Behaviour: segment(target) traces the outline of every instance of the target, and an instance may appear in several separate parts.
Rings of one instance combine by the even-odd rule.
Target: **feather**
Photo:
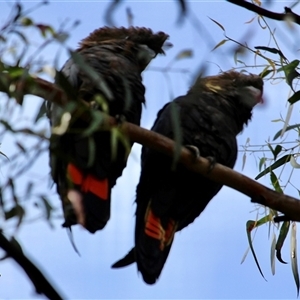
[[[103,110],[113,116],[122,116],[129,122],[139,125],[141,116],[142,106],[145,101],[145,88],[142,82],[141,74],[151,60],[158,54],[164,54],[162,47],[169,36],[163,32],[153,33],[151,29],[135,27],[125,28],[113,28],[105,27],[96,30],[80,42],[79,47],[69,60],[64,65],[61,72],[57,72],[56,83],[66,88],[70,95],[75,95],[74,101],[81,99],[89,103],[92,109]],[[121,176],[122,172],[126,165],[128,152],[125,146],[119,141],[116,146],[117,152],[114,158],[111,144],[112,134],[108,131],[96,131],[86,137],[83,133],[91,125],[81,120],[73,118],[62,126],[61,121],[64,117],[62,108],[55,104],[48,101],[47,105],[49,118],[53,129],[50,141],[50,164],[52,177],[57,186],[57,191],[62,201],[65,219],[63,226],[68,227],[79,223],[92,233],[104,228],[110,217],[110,206],[111,188],[115,185],[117,178]],[[102,101],[97,102],[95,96]]]
[[[178,164],[174,170],[172,166],[172,158],[143,146],[141,158],[142,170],[136,192],[136,205],[135,247],[128,253],[132,253],[129,260],[127,256],[114,264],[114,268],[123,267],[135,262],[146,283],[151,284],[155,283],[159,277],[169,254],[176,232],[181,230],[193,222],[202,212],[210,201],[222,188],[221,184],[211,181],[201,175],[190,171]],[[262,100],[263,80],[257,75],[247,75],[232,71],[218,75],[203,78],[199,77],[186,95],[177,98],[163,107],[158,114],[152,130],[175,140],[175,132],[172,120],[172,110],[176,105],[179,116],[178,120],[180,127],[183,145],[189,145],[199,150],[201,156],[212,157],[215,161],[233,169],[237,156],[237,148],[236,137],[251,118],[253,106]]]

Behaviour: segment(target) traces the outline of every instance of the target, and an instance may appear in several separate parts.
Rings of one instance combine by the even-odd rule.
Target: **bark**
[[[197,160],[190,151],[183,147],[180,152],[179,162],[183,164],[186,168],[192,171],[197,172],[210,179],[228,186],[250,197],[252,202],[267,206],[270,208],[281,212],[294,221],[300,221],[300,201],[293,197],[279,193],[231,169],[217,163],[211,172],[208,173],[210,163],[206,158],[200,157]],[[123,132],[127,134],[129,139],[133,141],[173,157],[175,147],[175,143],[170,139],[156,133],[127,122],[120,124],[112,117],[105,115],[104,118],[104,126],[108,128],[119,125]],[[39,78],[31,78],[37,85],[22,85],[22,91],[27,94],[31,94],[42,97],[48,100],[56,103],[62,105],[66,102],[67,97],[62,90],[53,84]],[[1,77],[5,77],[6,82],[13,84],[18,88],[18,81],[10,79],[7,74],[1,74]],[[87,110],[81,114],[81,118],[89,121],[90,117]],[[1,84],[0,90],[5,91]],[[99,126],[103,129],[103,125]]]

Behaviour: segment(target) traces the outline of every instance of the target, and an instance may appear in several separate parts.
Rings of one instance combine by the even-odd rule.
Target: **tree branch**
[[[292,20],[296,24],[300,25],[300,16],[294,13],[290,8],[286,7],[283,9],[285,9],[285,13],[276,13],[263,8],[252,3],[248,2],[244,0],[227,0],[227,2],[229,2],[239,6],[245,8],[262,16],[275,20],[280,21],[284,21],[288,19]]]
[[[58,300],[63,299],[48,281],[37,267],[23,254],[22,250],[13,243],[6,239],[0,230],[0,247],[6,251],[7,255],[15,260],[23,269],[34,285],[37,293],[39,294],[43,294],[50,299],[56,299]]]
[[[196,159],[192,153],[186,148],[182,147],[180,154],[179,162],[183,164],[189,170],[199,173],[212,180],[228,186],[250,197],[252,202],[261,204],[282,212],[292,220],[296,221],[300,221],[300,201],[292,197],[282,194],[270,189],[255,181],[223,165],[216,163],[212,171],[209,172],[210,166],[211,163],[206,158],[200,157]],[[124,122],[121,127],[127,134],[131,140],[138,143],[163,153],[170,156],[173,156],[175,151],[175,145],[174,141],[159,134],[142,128],[132,124]]]
[[[208,172],[210,167],[210,163],[206,158],[200,157],[196,159],[190,151],[183,147],[180,152],[179,162],[183,164],[189,170],[199,173],[212,180],[228,186],[250,197],[252,202],[267,206],[284,214],[292,220],[296,221],[300,221],[300,201],[295,198],[282,194],[270,189],[251,179],[229,168],[217,163],[214,167],[212,171]],[[108,127],[119,126],[122,131],[126,133],[130,140],[163,153],[169,156],[173,156],[175,151],[175,145],[174,141],[157,133],[144,129],[131,123],[125,122],[119,125],[113,117],[103,114],[104,118],[103,124],[98,128]],[[22,90],[29,94],[43,97],[48,100],[64,106],[68,98],[61,89],[54,84],[38,78],[30,78],[30,80],[37,83],[38,89],[33,84],[25,85]],[[91,121],[91,117],[87,110],[80,116],[87,121]],[[18,87],[18,81],[10,79],[7,74],[4,74],[7,81]],[[2,90],[0,84],[0,91]]]
[[[213,181],[226,185],[250,197],[252,202],[255,202],[281,212],[288,218],[295,221],[300,221],[300,201],[292,197],[282,194],[270,189],[251,179],[231,169],[220,164],[216,163],[213,169],[209,172],[211,163],[206,159],[202,157],[197,158],[186,148],[182,147],[180,151],[179,163],[181,163],[189,170],[199,173]],[[10,78],[8,74],[0,74],[0,91],[7,92],[14,85],[17,94],[23,98],[22,93],[35,95],[54,102],[63,106],[68,100],[66,94],[58,87],[54,84],[39,78],[28,77],[24,82],[24,79],[19,80]],[[133,124],[126,122],[118,124],[114,118],[103,113],[103,122],[98,129],[109,128],[115,126],[119,126],[122,131],[133,141],[170,156],[174,155],[176,146],[175,142],[170,139],[152,131],[147,130]],[[25,271],[35,286],[38,293],[43,293],[51,299],[62,299],[42,274],[25,256],[21,251],[14,249],[9,241],[0,233],[0,245]],[[86,108],[82,110],[79,104],[80,119],[81,118],[88,122],[93,119]],[[5,81],[5,85],[1,84]]]

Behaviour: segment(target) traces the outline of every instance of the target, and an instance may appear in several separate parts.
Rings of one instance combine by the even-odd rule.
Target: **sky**
[[[139,178],[139,167],[140,145],[134,145],[128,164],[112,193],[111,218],[104,230],[93,235],[78,226],[73,229],[75,241],[81,255],[77,255],[71,245],[65,230],[60,225],[63,219],[54,219],[52,229],[45,220],[31,221],[37,210],[32,205],[35,199],[27,199],[28,212],[27,221],[15,234],[24,251],[44,272],[65,298],[71,299],[296,299],[296,290],[290,266],[276,262],[276,275],[272,275],[270,265],[270,249],[271,241],[268,237],[268,226],[261,228],[255,236],[254,246],[266,280],[261,277],[251,255],[241,264],[242,257],[247,249],[246,220],[257,218],[255,208],[249,198],[225,186],[195,222],[177,234],[168,259],[157,283],[151,286],[145,284],[135,265],[114,271],[109,266],[128,252],[133,245],[135,188]],[[213,75],[224,70],[242,66],[235,64],[232,52],[236,45],[229,42],[215,50],[211,51],[225,37],[222,29],[209,19],[214,19],[225,27],[227,35],[250,46],[267,46],[270,40],[267,30],[260,27],[256,21],[248,23],[255,14],[223,1],[190,1],[188,5],[194,21],[189,18],[178,23],[178,7],[174,1],[123,1],[114,14],[115,26],[127,26],[126,8],[130,7],[134,16],[133,25],[149,27],[154,31],[163,31],[169,34],[173,48],[167,51],[165,56],[157,57],[143,74],[143,82],[146,87],[146,106],[143,111],[142,126],[149,129],[154,121],[157,112],[166,102],[186,93],[201,68],[205,67],[206,74]],[[75,20],[80,20],[80,24],[68,32],[70,36],[65,45],[74,50],[79,41],[95,29],[106,25],[103,15],[108,6],[108,1],[50,1],[49,5],[42,7],[29,15],[38,23],[49,24],[57,28],[65,21],[67,28],[71,28]],[[265,83],[265,105],[254,109],[253,119],[238,138],[238,145],[245,145],[249,137],[251,145],[262,145],[282,127],[282,122],[271,122],[287,114],[286,98],[290,95],[285,83],[278,81]],[[11,258],[0,262],[0,299],[40,299],[22,269]],[[47,195],[60,213],[59,199],[50,183],[47,152],[34,162],[31,168],[18,184],[20,190],[25,189],[29,180],[36,183],[36,192]],[[290,29],[273,21],[268,21],[269,26],[274,29],[278,42],[288,53],[290,60],[297,58],[297,42],[299,38],[299,31],[297,27]],[[34,117],[41,100],[29,95],[25,100],[23,111],[18,109],[9,115],[2,105],[0,113],[1,118],[8,118],[18,124],[29,124]],[[44,49],[42,55],[49,65],[60,68],[68,57],[64,47],[57,43]],[[264,153],[247,153],[246,165],[242,171],[242,151],[234,169],[253,179],[258,173],[258,160]],[[6,134],[1,141],[1,151],[11,157],[17,150],[14,138]],[[4,183],[8,176],[13,177],[15,167],[5,163],[0,170],[0,182]],[[12,5],[12,1],[0,1],[1,8],[0,23],[4,23]],[[292,2],[277,1],[267,8],[280,12]],[[186,49],[193,49],[193,58],[174,60],[177,54]],[[0,227],[14,234],[12,221],[4,223],[0,217]],[[44,118],[35,126],[41,130],[49,131],[48,121]],[[34,30],[28,31],[34,46],[38,44],[39,38]],[[28,146],[33,142],[29,137],[17,137],[18,142]],[[253,66],[255,60],[253,54],[239,57]],[[289,262],[289,237],[283,251],[283,258]],[[35,1],[21,1],[28,8],[36,5]],[[295,169],[291,182],[296,183],[299,170]],[[269,178],[265,177],[259,181],[270,187]],[[289,188],[285,192],[297,197],[295,189]],[[259,73],[261,68],[252,68],[250,72]],[[293,141],[293,135],[289,134],[286,139]],[[294,116],[300,109],[294,106]],[[300,7],[296,7],[294,11],[300,13]],[[202,24],[201,30],[194,23]],[[26,119],[21,119],[21,114],[26,115]],[[185,73],[176,71],[184,69]]]

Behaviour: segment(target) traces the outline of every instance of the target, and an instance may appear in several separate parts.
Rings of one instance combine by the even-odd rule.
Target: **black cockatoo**
[[[211,181],[203,176],[185,169],[182,165],[177,165],[175,169],[172,167],[173,159],[165,155],[143,146],[141,158],[141,176],[136,192],[136,205],[135,246],[125,257],[114,264],[113,268],[123,267],[135,262],[146,283],[153,284],[159,277],[168,255],[174,238],[174,234],[190,224],[199,216],[213,197],[218,193],[222,186],[221,184]],[[236,137],[251,118],[253,107],[262,100],[263,82],[259,76],[242,74],[234,71],[230,71],[219,75],[203,78],[198,78],[195,83],[185,96],[178,97],[174,101],[167,104],[160,110],[152,130],[170,138],[175,139],[174,121],[179,125],[182,145],[187,145],[193,151],[200,152],[200,156],[209,157],[214,161],[233,169],[237,156],[237,146]]]
[[[75,90],[75,100],[81,99],[90,104],[92,108],[102,110],[104,106],[111,116],[119,116],[132,123],[139,125],[141,116],[142,105],[145,101],[144,94],[146,89],[142,83],[141,74],[151,60],[158,54],[162,54],[168,35],[162,32],[154,33],[150,29],[134,27],[126,28],[111,28],[105,27],[96,30],[80,42],[79,47],[76,51],[85,63],[75,63],[73,58],[69,59],[55,78],[57,83],[68,81]],[[64,227],[69,227],[80,222],[91,233],[104,228],[110,216],[110,201],[111,189],[127,164],[127,151],[123,143],[119,142],[117,146],[117,154],[113,158],[112,151],[111,132],[107,131],[95,132],[88,137],[81,134],[91,125],[80,119],[71,120],[68,130],[63,134],[59,133],[61,124],[69,122],[68,115],[61,117],[63,109],[56,104],[47,102],[48,114],[52,127],[52,135],[50,141],[50,161],[51,173],[62,201],[65,218]],[[100,95],[100,99],[105,99],[105,104],[95,101],[95,95]],[[90,74],[85,64],[94,70],[99,77]]]

